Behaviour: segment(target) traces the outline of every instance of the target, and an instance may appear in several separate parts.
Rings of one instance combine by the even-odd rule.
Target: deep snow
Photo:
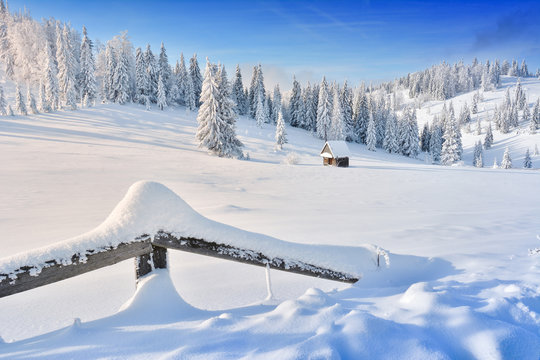
[[[257,128],[253,120],[239,119],[238,132],[252,160],[244,161],[211,157],[195,145],[195,114],[180,109],[148,112],[138,106],[101,105],[96,108],[25,117],[2,118],[0,122],[0,198],[1,258],[82,234],[97,226],[122,198],[130,185],[144,178],[162,182],[204,216],[232,226],[296,243],[354,246],[371,242],[390,251],[390,270],[401,264],[411,272],[397,275],[390,271],[352,286],[271,270],[274,300],[266,301],[265,269],[170,250],[170,277],[163,271],[150,275],[136,293],[131,261],[0,300],[0,358],[126,358],[304,358],[309,356],[324,358],[538,358],[540,354],[540,258],[528,256],[527,249],[539,246],[539,170],[471,168],[473,143],[481,136],[464,134],[465,166],[441,167],[413,159],[367,151],[363,145],[350,144],[351,168],[343,169],[323,167],[319,154],[323,143],[302,130],[287,128],[289,142],[281,153],[273,150],[274,127]],[[509,146],[515,167],[519,166],[526,148],[540,143],[540,135],[526,135],[523,130],[504,135],[495,132],[494,148],[485,152],[485,163],[489,165]],[[487,116],[491,105],[504,99],[504,88],[484,94],[480,116]],[[540,81],[528,78],[522,82],[532,103],[540,93]],[[431,102],[418,112],[420,124],[441,109],[442,102]],[[290,151],[298,155],[299,165],[283,164]],[[460,101],[471,98],[473,93],[461,95],[453,101],[457,115]],[[410,263],[414,261],[431,264],[426,270]],[[513,86],[516,78],[504,78],[504,86]],[[533,157],[534,168],[540,167],[540,157]],[[117,310],[133,296],[121,312]]]

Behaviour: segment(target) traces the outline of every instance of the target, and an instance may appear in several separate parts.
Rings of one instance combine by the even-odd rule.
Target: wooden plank
[[[266,267],[267,263],[273,269],[337,281],[349,283],[354,283],[360,279],[353,275],[328,269],[305,263],[293,259],[275,258],[271,258],[259,252],[252,251],[214,242],[210,242],[203,239],[178,237],[166,232],[158,232],[154,237],[152,243],[158,246],[229,260],[260,266]]]
[[[37,270],[30,266],[19,269],[21,272],[16,274],[16,279],[6,278],[0,281],[0,298],[36,288],[45,285],[83,274],[87,272],[115,264],[128,259],[152,252],[152,246],[150,242],[150,236],[145,235],[137,238],[137,242],[127,243],[123,243],[114,248],[112,247],[92,250],[88,250],[84,257],[80,254],[74,254],[71,258],[71,264],[67,265],[60,264],[53,260],[46,262],[52,266],[43,268],[36,276],[29,275]],[[8,274],[0,274],[0,278],[10,275]]]
[[[163,269],[167,268],[167,249],[163,247],[152,246],[152,252],[135,257],[135,265],[136,277],[137,281],[141,277],[146,275],[155,269]]]

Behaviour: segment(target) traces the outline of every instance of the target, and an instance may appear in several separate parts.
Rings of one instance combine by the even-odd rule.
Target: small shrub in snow
[[[298,164],[300,159],[299,158],[298,154],[294,152],[289,152],[291,153],[288,153],[284,160],[284,163],[288,165],[296,165]]]
[[[533,155],[536,156],[538,156],[540,154],[539,151],[537,144],[535,144],[535,147]]]

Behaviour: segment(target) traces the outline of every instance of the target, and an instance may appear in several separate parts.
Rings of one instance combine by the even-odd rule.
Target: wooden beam
[[[152,252],[140,255],[135,258],[136,281],[137,279],[137,282],[139,278],[151,272],[155,269],[163,269],[167,268],[167,249],[163,247],[152,246]]]
[[[39,287],[89,272],[104,267],[109,266],[128,259],[152,252],[152,246],[150,242],[150,236],[144,235],[137,238],[135,242],[129,243],[122,243],[116,247],[109,247],[92,250],[87,250],[86,254],[73,254],[71,258],[71,264],[67,265],[63,265],[55,260],[51,260],[47,262],[50,266],[42,268],[40,272],[33,276],[32,275],[37,269],[32,266],[25,266],[15,271],[16,278],[12,280],[9,276],[12,274],[0,274],[0,278],[7,277],[0,281],[0,298]]]
[[[349,283],[356,283],[359,279],[357,276],[324,268],[292,259],[280,258],[275,257],[271,258],[259,252],[250,250],[237,248],[232,246],[190,237],[178,237],[166,232],[160,231],[154,237],[152,243],[157,246],[179,250],[243,263],[266,267],[268,265],[273,269],[337,281]]]

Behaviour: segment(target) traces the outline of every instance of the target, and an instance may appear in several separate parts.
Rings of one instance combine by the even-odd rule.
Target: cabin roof
[[[321,152],[320,156],[327,158],[334,158],[349,157],[350,153],[349,149],[345,141],[327,141],[324,146]]]

